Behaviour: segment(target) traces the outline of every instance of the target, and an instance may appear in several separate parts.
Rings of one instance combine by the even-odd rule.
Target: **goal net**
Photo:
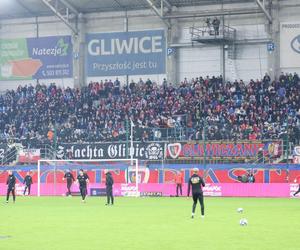
[[[67,187],[67,180],[63,178],[67,172],[71,172],[76,181],[80,168],[89,176],[88,191],[88,195],[95,196],[105,196],[105,187],[106,173],[110,172],[114,180],[114,195],[119,196],[139,196],[139,181],[140,177],[138,161],[137,159],[113,159],[105,160],[107,159],[95,160],[48,160],[44,159],[38,161],[37,172],[38,172],[37,187],[37,196],[54,196],[69,195]],[[79,186],[72,182],[71,191],[71,195],[79,195]]]

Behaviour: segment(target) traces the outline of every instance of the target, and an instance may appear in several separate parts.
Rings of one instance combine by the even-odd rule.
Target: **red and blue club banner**
[[[166,143],[166,159],[191,159],[205,157],[203,156],[210,157],[235,158],[258,157],[261,150],[262,155],[274,157],[279,157],[282,153],[282,141],[270,141],[262,142],[258,141],[236,142],[212,142],[210,141],[206,143],[202,142],[186,142]]]
[[[139,191],[144,196],[152,195],[165,196],[174,196],[176,192],[175,176],[179,171],[184,175],[183,195],[187,195],[187,182],[192,173],[192,167],[198,167],[200,175],[205,176],[206,185],[203,190],[205,196],[226,196],[247,197],[251,196],[258,197],[290,197],[298,188],[298,182],[300,175],[300,164],[255,165],[235,164],[200,165],[198,164],[166,164],[163,166],[156,164],[145,166],[140,166],[137,177],[135,169],[124,164],[118,164],[110,168],[114,181],[114,194],[120,196],[130,196],[135,194],[135,179],[139,178]],[[105,189],[105,169],[96,166],[83,164],[73,167],[69,165],[52,166],[41,166],[41,195],[57,195],[61,196],[66,194],[66,182],[62,180],[66,170],[71,168],[72,172],[76,179],[79,168],[83,168],[89,176],[90,182],[88,188],[91,194],[92,190]],[[23,182],[27,172],[31,169],[33,176],[32,196],[37,194],[37,176],[36,165],[32,165],[24,166],[20,165],[18,166],[2,167],[0,173],[0,195],[4,195],[6,191],[7,170],[11,169],[17,178],[16,191],[18,195],[22,195],[24,190]],[[240,183],[237,177],[243,175],[253,172],[256,179],[256,183]],[[73,192],[78,192],[78,186],[73,184],[72,189]]]
[[[204,144],[203,142],[178,142],[174,143],[160,142],[134,142],[133,145],[134,158],[141,160],[184,159],[195,159],[203,157],[216,158],[216,157],[225,158],[246,158],[267,156],[269,158],[274,158],[279,157],[282,153],[282,141],[248,141],[246,142],[208,142]],[[122,142],[106,142],[104,143],[72,143],[62,143],[58,145],[57,152],[57,159],[123,159],[130,157],[130,143]],[[258,155],[260,151],[262,155]]]
[[[259,164],[255,165],[251,164],[210,164],[206,165],[200,164],[165,164],[162,166],[161,164],[139,165],[138,177],[137,178],[134,167],[130,167],[129,164],[121,163],[110,167],[87,164],[77,164],[72,166],[69,163],[65,165],[53,166],[41,166],[41,183],[63,183],[62,179],[66,170],[70,169],[76,177],[80,168],[85,169],[89,175],[91,183],[105,183],[105,170],[110,169],[116,183],[135,183],[136,178],[140,179],[139,182],[144,184],[153,183],[158,183],[173,184],[177,173],[181,172],[184,177],[184,182],[187,183],[194,167],[199,168],[199,174],[205,177],[207,183],[239,183],[239,177],[253,172],[257,183],[285,183],[292,182],[300,176],[300,164],[268,164],[270,165]],[[37,165],[18,165],[16,166],[3,166],[0,171],[0,183],[5,183],[7,176],[7,170],[13,170],[18,182],[22,183],[26,175],[27,171],[32,171],[33,175],[33,181],[37,183]]]

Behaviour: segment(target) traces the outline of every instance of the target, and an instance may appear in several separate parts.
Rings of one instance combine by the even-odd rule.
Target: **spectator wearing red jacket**
[[[183,176],[181,172],[180,172],[175,176],[176,190],[176,197],[180,196],[179,195],[179,190],[180,192],[181,197],[182,195],[182,185],[184,181]]]
[[[296,196],[299,192],[300,194],[300,176],[297,176],[294,181],[296,183],[298,183],[299,187],[298,185],[298,190],[292,195]]]

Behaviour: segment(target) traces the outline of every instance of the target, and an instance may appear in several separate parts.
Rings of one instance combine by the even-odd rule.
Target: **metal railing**
[[[20,150],[24,149],[23,148],[22,146],[20,147],[19,145],[11,144],[8,148],[4,153],[0,161],[0,165],[14,165],[18,163],[19,163],[19,158]],[[37,145],[36,149],[37,148],[40,149],[40,157],[43,159],[55,159],[56,157],[56,151],[52,145],[48,144],[45,144],[41,145]]]
[[[14,146],[13,148],[9,148],[8,150],[3,153],[3,157],[1,159],[1,165],[10,165],[14,164],[17,160],[17,154],[18,156],[17,150]]]
[[[43,144],[38,147],[40,150],[41,158],[44,159],[56,159],[56,151],[54,147],[50,144]]]
[[[218,31],[214,30],[210,25],[210,27],[206,26],[200,27],[190,27],[190,29],[189,31],[191,35],[191,39],[194,40],[208,38],[222,38],[228,40],[234,40],[236,36],[236,29],[233,28],[226,25],[220,25],[219,29]]]

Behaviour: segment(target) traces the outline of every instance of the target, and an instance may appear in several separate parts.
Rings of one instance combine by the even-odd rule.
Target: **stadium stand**
[[[0,0],[0,209],[1,213],[0,234],[0,250],[215,250],[299,250],[300,142],[300,0]]]
[[[59,142],[87,142],[124,140],[126,131],[126,119],[132,119],[138,126],[136,138],[140,140],[152,140],[165,139],[165,133],[160,136],[155,136],[156,129],[168,129],[172,130],[183,129],[184,133],[180,135],[182,139],[202,139],[205,127],[207,140],[252,140],[284,138],[287,133],[295,145],[299,144],[300,132],[300,83],[298,74],[282,74],[278,80],[271,81],[270,77],[266,74],[262,80],[238,81],[223,83],[222,77],[199,77],[189,80],[185,79],[178,85],[168,84],[165,80],[162,84],[157,84],[149,79],[147,81],[131,82],[128,86],[122,85],[118,79],[113,82],[109,80],[102,82],[90,82],[87,87],[77,88],[60,88],[53,83],[48,86],[39,84],[35,86],[19,86],[17,90],[7,90],[5,94],[0,96],[0,130],[1,140],[5,142],[12,138],[18,138],[22,144],[34,146],[40,143],[51,143],[56,135]],[[176,139],[177,133],[168,133],[168,140]]]

